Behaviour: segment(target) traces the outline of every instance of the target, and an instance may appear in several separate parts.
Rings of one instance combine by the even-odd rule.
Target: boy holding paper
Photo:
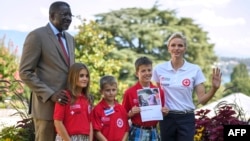
[[[135,62],[136,75],[138,79],[138,82],[131,87],[126,90],[124,94],[122,104],[126,110],[128,114],[128,116],[131,120],[132,124],[130,128],[129,135],[129,141],[138,141],[142,140],[147,141],[159,141],[159,134],[158,134],[156,126],[157,126],[158,120],[147,121],[143,122],[141,116],[140,112],[142,107],[139,107],[138,90],[140,91],[144,89],[157,88],[159,88],[157,86],[153,85],[151,81],[152,73],[152,62],[149,58],[145,57],[139,57]],[[161,111],[164,115],[168,113],[168,109],[162,105]],[[163,92],[159,89],[162,104],[165,102]]]

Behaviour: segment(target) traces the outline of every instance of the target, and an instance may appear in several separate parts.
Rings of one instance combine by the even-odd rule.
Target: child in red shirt
[[[158,132],[156,128],[158,121],[159,120],[142,122],[141,116],[140,113],[140,105],[138,97],[137,90],[143,89],[154,88],[159,88],[151,83],[152,71],[152,62],[149,58],[145,57],[139,57],[135,62],[136,75],[138,79],[138,82],[134,85],[126,90],[124,94],[122,104],[125,108],[128,114],[128,117],[131,118],[132,125],[131,125],[129,133],[129,141],[142,141],[140,140],[147,141],[160,141]],[[161,110],[164,116],[167,114],[168,110],[164,105],[165,102],[163,93],[161,89],[159,87],[160,99],[161,97],[162,108]]]
[[[68,87],[67,94],[69,101],[69,103],[65,105],[60,104],[60,100],[55,106],[54,113],[54,123],[58,134],[62,139],[64,141],[92,141],[93,139],[93,132],[92,125],[90,121],[90,116],[92,104],[92,100],[89,94],[89,83],[90,79],[89,76],[90,76],[88,68],[84,64],[80,63],[75,63],[70,67],[67,82]]]
[[[115,98],[117,94],[117,84],[118,86],[116,79],[112,76],[103,76],[100,80],[100,93],[101,93],[103,97],[101,100],[94,108],[91,115],[91,120],[93,125],[94,133],[95,138],[99,141],[126,141],[127,139],[129,128],[128,120],[126,111],[115,99]]]

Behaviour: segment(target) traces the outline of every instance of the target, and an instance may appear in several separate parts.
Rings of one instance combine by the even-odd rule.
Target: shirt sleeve
[[[99,112],[101,111],[99,110],[95,107],[92,111],[91,116],[91,120],[94,131],[95,130],[101,131],[102,127],[102,125],[101,116]]]
[[[127,112],[131,109],[129,97],[129,92],[130,91],[126,90],[123,96],[122,106],[124,107]]]
[[[153,69],[151,81],[152,79],[152,83],[153,82],[159,83],[160,81],[157,75],[157,67],[153,68]]]
[[[55,104],[53,117],[55,121],[56,120],[61,120],[61,122],[64,118],[66,113],[67,107],[68,106],[71,104],[69,103],[65,105],[62,105],[56,102]],[[70,94],[67,90],[66,96],[67,95],[69,102],[71,99],[70,98]]]
[[[65,115],[65,111],[66,105],[62,105],[58,103],[55,104],[53,119],[54,117],[54,120],[61,120],[62,121],[63,120]]]
[[[205,77],[200,67],[198,66],[197,65],[198,68],[195,80],[194,86],[198,86],[197,85],[202,83],[206,81]]]

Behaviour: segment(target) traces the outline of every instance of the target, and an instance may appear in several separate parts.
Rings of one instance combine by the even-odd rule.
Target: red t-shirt
[[[128,121],[127,114],[123,106],[122,106],[117,102],[115,102],[115,107],[114,105],[113,109],[106,103],[104,99],[102,99],[94,108],[91,114],[91,119],[93,127],[94,130],[98,130],[99,131],[106,137],[108,141],[121,141],[125,133],[129,131],[129,126]]]
[[[139,107],[138,97],[137,92],[137,90],[142,89],[143,89],[139,82],[136,83],[136,84],[126,90],[123,96],[122,107],[123,105],[127,112],[127,113],[135,106]],[[148,127],[153,126],[157,126],[155,125],[159,122],[157,121],[152,121],[142,122],[141,117],[139,112],[138,114],[136,114],[132,117],[131,118],[132,123],[136,124],[137,125]],[[161,103],[163,107],[165,102],[164,95],[163,91],[159,88],[160,98],[161,96]],[[150,84],[150,88],[158,88],[151,83]]]
[[[54,115],[54,120],[58,120],[63,121],[63,123],[69,135],[80,135],[78,134],[89,135],[90,133],[90,119],[91,107],[89,102],[87,98],[83,95],[82,95],[78,97],[74,104],[71,105],[69,102],[67,105],[62,105],[58,103],[55,104]],[[70,98],[69,92],[67,92],[67,96]]]

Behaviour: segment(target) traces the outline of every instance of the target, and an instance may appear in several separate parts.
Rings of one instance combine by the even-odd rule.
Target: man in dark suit
[[[75,46],[75,42],[73,37],[69,33],[65,32],[71,24],[72,18],[71,10],[69,4],[62,2],[55,2],[50,5],[49,14],[49,22],[46,26],[38,28],[30,32],[26,38],[24,44],[21,59],[19,71],[20,77],[25,84],[30,88],[32,92],[31,101],[31,114],[33,118],[35,127],[35,135],[36,141],[55,141],[56,132],[54,127],[53,116],[55,102],[59,102],[61,104],[65,104],[68,100],[66,96],[65,97],[65,92],[67,76],[70,65],[74,63],[75,59],[74,50]],[[61,45],[59,41],[58,32],[63,35],[59,38],[62,40]]]

